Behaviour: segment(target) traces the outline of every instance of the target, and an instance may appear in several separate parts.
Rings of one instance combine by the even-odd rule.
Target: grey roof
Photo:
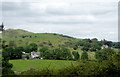
[[[40,55],[40,52],[33,52],[30,54],[35,54]]]

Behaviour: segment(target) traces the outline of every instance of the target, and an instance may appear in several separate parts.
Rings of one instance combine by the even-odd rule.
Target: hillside
[[[4,31],[3,30],[2,36],[2,40],[6,41],[6,42],[8,45],[9,41],[14,41],[15,42],[17,46],[24,46],[29,44],[33,42],[37,44],[39,46],[43,44],[49,45],[47,44],[52,44],[52,46],[61,45],[66,44],[64,43],[71,42],[72,43],[78,40],[78,39],[64,35],[60,34],[50,33],[34,33],[19,29],[8,29]]]
[[[4,31],[3,30],[2,36],[3,34],[3,38],[13,38],[18,37],[24,35],[34,34],[32,32],[24,31],[26,30],[16,29],[8,29]]]

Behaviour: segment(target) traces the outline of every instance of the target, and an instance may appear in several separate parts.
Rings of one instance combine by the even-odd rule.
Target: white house
[[[40,52],[31,52],[31,58],[34,59],[38,59],[40,55]]]
[[[41,52],[31,52],[31,54],[29,53],[21,52],[23,53],[22,58],[22,59],[26,59],[25,58],[28,54],[30,58],[33,59],[39,59],[40,53]]]
[[[103,45],[101,48],[101,49],[108,48],[108,45]]]

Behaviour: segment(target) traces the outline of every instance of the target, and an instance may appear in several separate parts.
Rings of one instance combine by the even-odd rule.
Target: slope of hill
[[[72,43],[78,40],[78,39],[68,36],[60,34],[50,33],[34,33],[19,29],[9,29],[4,31],[3,30],[2,36],[2,40],[6,41],[7,45],[9,42],[10,41],[14,41],[15,42],[17,46],[24,46],[29,44],[33,42],[37,44],[38,44],[38,46],[42,45],[43,44],[47,44],[45,45],[52,44],[52,46],[60,45],[66,43],[67,42],[71,42]]]
[[[13,38],[24,35],[34,34],[32,33],[24,30],[18,29],[8,29],[2,32],[3,38]]]
[[[4,41],[6,45],[10,45],[9,44],[10,41],[14,41],[15,45],[18,47],[25,47],[31,43],[36,43],[38,46],[38,50],[44,46],[46,46],[50,48],[51,49],[57,48],[61,45],[69,49],[70,49],[71,53],[72,52],[74,51],[79,52],[80,57],[83,51],[82,52],[81,47],[76,50],[75,51],[74,47],[76,43],[77,42],[83,39],[79,39],[64,35],[60,34],[52,33],[34,33],[19,29],[9,29],[4,31],[3,30],[2,37],[3,35],[2,41]],[[91,53],[88,53],[88,57],[93,60],[94,58],[94,53],[92,56]]]

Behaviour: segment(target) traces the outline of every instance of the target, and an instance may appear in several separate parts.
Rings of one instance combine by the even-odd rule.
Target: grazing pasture
[[[40,69],[40,70],[48,68],[51,69],[56,69],[57,70],[73,65],[71,64],[75,65],[76,63],[76,61],[61,60],[39,60],[41,59],[34,60],[36,59],[32,60],[24,60],[20,59],[18,60],[10,60],[9,62],[13,64],[13,66],[12,70],[22,72],[22,71],[26,71],[30,69],[31,67],[31,66],[35,69]]]

